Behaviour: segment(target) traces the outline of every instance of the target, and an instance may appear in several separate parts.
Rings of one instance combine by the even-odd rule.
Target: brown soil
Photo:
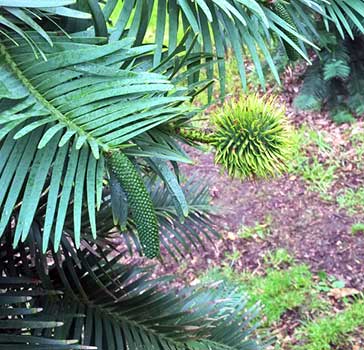
[[[210,185],[214,205],[218,207],[219,218],[215,220],[218,230],[223,234],[223,239],[203,253],[194,252],[182,267],[171,259],[166,260],[164,266],[159,266],[159,273],[177,273],[184,282],[192,282],[205,269],[214,265],[219,266],[229,252],[240,251],[240,258],[233,263],[236,269],[246,269],[259,273],[263,270],[263,257],[267,252],[280,247],[287,249],[298,261],[306,263],[315,271],[323,270],[347,282],[348,286],[364,290],[364,235],[351,236],[350,228],[353,223],[363,219],[363,217],[350,217],[334,202],[327,202],[321,199],[318,194],[310,192],[304,182],[295,176],[286,176],[273,180],[256,182],[232,180],[220,172],[220,168],[214,165],[212,154],[199,152],[191,148],[190,155],[196,161],[196,165],[182,167],[185,173],[207,181]],[[294,71],[288,70],[285,74],[285,87],[279,98],[287,105],[287,114],[294,125],[308,124],[317,129],[326,130],[337,142],[338,152],[345,151],[345,132],[347,125],[339,127],[331,122],[324,113],[299,113],[291,107],[293,96],[298,92],[299,78],[302,68],[300,67]],[[253,225],[258,222],[263,222],[267,216],[271,217],[270,235],[263,239],[239,239],[236,233],[242,225]],[[363,184],[364,175],[361,171],[355,172],[355,162],[346,169],[341,169],[335,184],[336,189],[343,186]]]

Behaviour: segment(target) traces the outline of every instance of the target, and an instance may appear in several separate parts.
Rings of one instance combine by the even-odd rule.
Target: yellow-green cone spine
[[[154,258],[160,255],[160,245],[158,225],[157,219],[151,198],[141,178],[132,162],[120,151],[113,151],[106,154],[106,156],[109,170],[111,171],[120,184],[126,194],[131,214],[135,224],[143,251],[147,258]]]

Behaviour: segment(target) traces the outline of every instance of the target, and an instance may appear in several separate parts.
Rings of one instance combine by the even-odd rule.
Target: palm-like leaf
[[[354,28],[358,29],[361,33],[364,33],[363,21],[364,13],[364,1],[360,0],[349,1],[347,0],[336,0],[329,3],[323,3],[324,13],[324,24],[328,31],[330,24],[333,24],[343,39],[346,33],[353,39],[354,38],[353,29]]]
[[[43,51],[40,47],[28,33],[25,29],[30,29],[35,31],[51,46],[53,46],[53,42],[50,36],[38,22],[48,20],[53,24],[57,23],[52,19],[53,15],[77,18],[79,20],[90,19],[91,17],[89,13],[78,11],[65,6],[71,5],[76,3],[76,0],[41,0],[37,1],[25,0],[20,1],[2,0],[0,2],[0,25],[4,28],[0,30],[0,34],[10,39],[16,44],[18,44],[11,32],[15,33],[27,42],[32,49],[37,58],[39,52],[44,59],[45,57]]]
[[[106,4],[104,12],[105,19],[109,17],[117,6],[120,13],[110,34],[110,40],[115,40],[125,35],[136,39],[136,43],[140,44],[144,40],[151,17],[156,16],[155,40],[157,47],[154,56],[155,66],[161,61],[165,43],[170,53],[177,45],[177,38],[189,27],[193,28],[186,42],[186,47],[190,49],[194,34],[199,34],[198,44],[193,48],[192,52],[204,52],[216,57],[224,57],[226,46],[231,46],[238,62],[239,72],[244,86],[246,86],[246,75],[244,65],[244,58],[249,57],[255,66],[260,81],[264,87],[264,76],[259,52],[263,53],[264,57],[277,80],[279,81],[278,73],[269,50],[272,39],[276,36],[290,45],[303,56],[307,58],[305,44],[310,44],[318,39],[315,22],[318,14],[325,22],[328,27],[331,23],[342,33],[346,31],[351,34],[349,23],[362,30],[363,8],[364,2],[360,0],[353,2],[346,0],[337,0],[329,2],[322,0],[302,0],[290,1],[287,9],[296,24],[297,30],[271,11],[267,2],[257,1],[238,1],[226,0],[222,1],[160,0],[154,1],[138,0],[119,3],[109,0]],[[219,64],[219,72],[222,90],[224,91],[225,81],[225,67],[223,59]],[[295,44],[287,33],[289,33],[298,38],[300,45]],[[213,78],[213,72],[210,68],[207,73],[209,78]]]
[[[0,277],[0,306],[0,348],[9,350],[14,349],[29,349],[33,350],[49,348],[66,350],[87,349],[97,349],[94,347],[79,345],[77,340],[70,340],[54,337],[57,328],[64,324],[54,319],[47,319],[46,314],[40,307],[36,307],[40,299],[44,299],[45,294],[48,299],[54,297],[59,293],[42,289],[39,285],[39,281],[26,277]],[[48,335],[39,336],[40,331]]]
[[[38,43],[47,54],[48,61],[40,61],[30,54],[32,49],[25,43],[14,47],[9,40],[1,45],[2,62],[1,67],[1,104],[0,133],[1,145],[0,180],[1,188],[0,201],[3,206],[0,224],[0,232],[3,232],[13,213],[14,208],[21,202],[17,220],[17,228],[14,239],[14,245],[26,238],[38,206],[38,201],[45,190],[48,195],[44,223],[43,250],[46,250],[53,227],[55,227],[54,240],[55,248],[59,245],[70,201],[73,201],[74,231],[76,246],[80,244],[82,204],[86,196],[92,232],[96,235],[95,209],[100,206],[104,163],[102,152],[111,148],[119,147],[149,130],[187,112],[180,104],[188,98],[167,79],[158,73],[132,72],[128,66],[141,55],[150,52],[151,46],[131,48],[128,39],[102,46],[96,45],[97,40],[87,39],[71,40],[54,36],[55,47],[51,48],[42,42]],[[148,144],[148,139],[144,139],[139,148],[141,155]]]
[[[179,210],[172,193],[159,181],[147,181],[146,186],[151,195],[158,219],[161,242],[167,254],[177,261],[189,254],[207,248],[207,245],[213,245],[215,239],[220,237],[213,222],[215,216],[210,205],[210,198],[207,185],[203,185],[198,182],[188,182],[181,187],[189,211],[188,216],[181,219]],[[97,224],[96,228],[97,238],[93,239],[87,210],[83,209],[81,220],[81,230],[83,237],[80,243],[82,247],[88,247],[90,239],[101,247],[118,252],[126,247],[129,254],[133,255],[135,251],[142,255],[142,251],[134,223],[129,216],[127,199],[118,183],[111,179],[108,186],[103,191],[103,201],[96,217]],[[74,230],[71,207],[66,219],[63,234],[70,238],[74,237]],[[44,210],[41,206],[36,216],[41,220]]]
[[[238,0],[211,1],[201,0],[196,1],[186,0],[181,1],[171,0],[138,0],[119,2],[114,0],[100,1],[95,0],[77,1],[76,8],[85,12],[71,10],[62,6],[73,1],[59,1],[59,10],[53,9],[53,13],[82,18],[86,18],[88,12],[92,14],[95,32],[99,36],[107,36],[107,22],[119,12],[119,16],[110,31],[110,40],[114,41],[126,36],[134,40],[137,45],[141,44],[145,39],[151,16],[157,16],[155,32],[155,40],[157,47],[154,54],[154,65],[158,65],[163,56],[164,44],[168,43],[168,53],[176,50],[178,39],[183,31],[192,28],[186,41],[186,49],[199,54],[202,51],[215,57],[223,57],[227,46],[231,46],[237,58],[240,75],[244,86],[246,86],[246,75],[244,65],[244,58],[249,57],[255,66],[260,81],[264,87],[264,76],[259,52],[263,53],[264,57],[277,80],[279,81],[278,73],[269,51],[272,39],[278,37],[299,52],[302,56],[307,58],[305,44],[311,44],[319,39],[316,27],[317,15],[324,22],[327,29],[333,24],[343,37],[345,31],[353,37],[353,27],[364,33],[363,21],[364,0],[336,0],[329,2],[322,0],[291,0],[287,9],[293,19],[297,29],[293,28],[284,20],[273,13],[268,6],[269,2]],[[11,0],[3,0],[0,4],[19,11],[23,11],[19,6],[35,7],[33,3],[26,0],[14,5]],[[79,21],[74,21],[72,25],[66,25],[71,33],[86,28],[92,23],[85,21],[86,25],[80,26]],[[219,63],[219,71],[222,91],[224,94],[225,78],[225,66],[222,59]],[[32,29],[38,30],[40,34],[51,43],[51,38],[39,26],[31,25]],[[213,79],[213,70],[209,66],[207,73],[209,79]],[[199,37],[197,46],[193,38],[197,33]],[[291,35],[298,38],[299,46],[292,39]],[[19,28],[18,34],[24,35],[24,30]],[[47,10],[37,8],[32,12]],[[198,74],[194,74],[194,79],[198,79]],[[50,1],[44,0],[43,2],[47,5]],[[8,15],[3,20],[9,21]],[[29,26],[29,21],[23,22]]]
[[[232,47],[238,61],[239,71],[244,86],[246,86],[246,75],[244,65],[245,52],[250,55],[256,68],[260,80],[264,86],[264,77],[258,51],[264,52],[264,56],[278,81],[278,74],[269,50],[271,35],[277,35],[285,40],[305,57],[305,52],[290,39],[283,31],[286,30],[301,39],[304,43],[306,39],[287,23],[276,15],[260,2],[256,1],[209,1],[202,0],[194,1],[157,0],[157,16],[155,36],[157,47],[154,57],[154,65],[158,64],[162,58],[163,44],[167,41],[169,53],[177,47],[177,37],[191,26],[191,32],[185,46],[190,49],[195,34],[199,34],[198,44],[193,48],[192,52],[204,52],[219,57],[224,57],[227,45]],[[118,19],[115,24],[115,28],[111,31],[110,40],[115,40],[124,34],[126,27],[131,38],[137,32],[136,43],[142,43],[147,26],[153,11],[154,1],[137,0],[130,2],[124,2]],[[225,66],[222,59],[219,63],[219,69],[222,89],[225,85]],[[209,78],[213,78],[213,72],[210,68],[207,73]],[[129,23],[126,19],[131,16],[135,19]],[[139,16],[144,20],[138,21]],[[128,23],[132,24],[127,28]]]
[[[58,326],[58,322],[63,322],[63,326],[51,332],[55,338],[65,339],[70,338],[78,340],[83,345],[96,346],[100,349],[179,349],[184,350],[201,348],[238,350],[251,349],[261,349],[264,343],[258,340],[254,334],[256,319],[260,309],[258,305],[246,310],[247,297],[219,287],[187,289],[178,291],[170,288],[160,279],[152,279],[149,270],[118,264],[119,255],[114,258],[106,258],[107,251],[99,250],[92,252],[87,250],[75,251],[64,237],[62,241],[62,249],[48,257],[48,264],[43,264],[45,257],[39,254],[39,232],[35,226],[32,234],[28,238],[27,245],[14,252],[22,256],[21,260],[5,259],[6,265],[1,265],[2,276],[11,273],[18,277],[40,277],[44,288],[44,298],[37,298],[38,304],[34,302],[33,307],[44,306],[43,321],[51,323],[51,327]],[[47,328],[36,328],[32,335],[42,339],[50,334]],[[4,251],[10,248],[4,239],[0,251]],[[63,290],[63,295],[56,295],[46,290]],[[34,260],[29,252],[36,255]]]

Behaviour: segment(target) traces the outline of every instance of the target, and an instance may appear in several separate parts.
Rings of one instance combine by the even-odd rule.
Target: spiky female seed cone
[[[134,164],[120,151],[116,150],[106,154],[106,157],[109,169],[113,174],[126,194],[132,217],[135,223],[141,245],[146,257],[151,258],[158,257],[160,248],[158,224],[153,204],[149,194],[140,176],[136,170]]]
[[[283,172],[286,168],[286,164],[289,159],[291,154],[292,132],[286,119],[284,109],[276,107],[274,98],[261,98],[255,95],[250,95],[242,98],[236,103],[227,103],[214,117],[212,121],[215,129],[211,144],[216,148],[215,159],[216,163],[220,164],[227,170],[229,175],[233,177],[245,178],[252,177],[263,177],[274,176]]]

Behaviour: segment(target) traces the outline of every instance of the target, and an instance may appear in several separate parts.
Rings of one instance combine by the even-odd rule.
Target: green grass
[[[235,262],[239,260],[241,256],[241,255],[240,251],[236,250],[231,251],[233,252],[226,252],[225,255],[225,259],[228,263],[230,267],[234,266]]]
[[[292,267],[284,271],[269,271],[265,277],[255,279],[251,281],[250,290],[259,292],[253,298],[259,299],[265,306],[265,310],[268,323],[276,321],[288,310],[292,310],[306,303],[308,298],[310,297],[312,286],[312,276],[307,266],[302,265]]]
[[[308,182],[310,191],[318,192],[324,199],[330,199],[328,193],[334,181],[335,177],[336,165],[325,165],[320,162],[317,157],[313,157],[311,160],[306,162],[302,165],[301,172],[302,177]]]
[[[296,350],[347,350],[352,349],[349,345],[350,337],[357,338],[358,334],[364,334],[364,299],[360,298],[355,300],[348,298],[343,299],[341,305],[346,307],[338,312],[338,304],[334,303],[335,309],[327,294],[333,289],[345,288],[345,282],[327,274],[323,271],[314,276],[306,265],[294,265],[294,260],[285,249],[278,249],[269,254],[265,262],[266,272],[265,276],[257,276],[250,272],[236,272],[232,267],[225,264],[222,268],[213,268],[204,273],[200,280],[205,283],[222,282],[234,286],[242,293],[247,293],[250,298],[248,307],[260,302],[264,307],[265,318],[262,326],[265,330],[268,326],[271,330],[278,329],[283,325],[279,322],[289,310],[294,311],[294,316],[302,325],[298,326],[289,340],[284,339],[285,349]],[[278,270],[268,266],[276,265],[282,266],[282,264],[292,264],[287,268]]]
[[[364,212],[364,188],[360,188],[355,190],[350,188],[342,191],[337,197],[337,202],[340,208],[342,208],[346,209],[346,210],[349,215],[353,215]]]
[[[295,137],[293,159],[289,166],[288,172],[298,176],[304,180],[309,191],[318,193],[323,200],[335,202],[336,201],[339,207],[345,209],[349,215],[364,214],[364,187],[354,189],[345,187],[339,191],[335,191],[333,186],[338,177],[337,173],[339,173],[341,164],[352,163],[360,170],[364,170],[364,133],[358,132],[350,136],[348,140],[348,144],[355,152],[347,152],[347,147],[342,148],[342,153],[338,152],[331,143],[326,140],[325,132],[310,129],[306,126],[297,130]]]
[[[337,278],[333,276],[327,275],[327,273],[323,271],[318,271],[317,276],[320,280],[315,284],[314,288],[321,292],[325,292],[325,293],[329,292],[333,289],[342,288],[344,288],[346,284],[345,281],[338,279]]]
[[[297,131],[294,144],[295,146],[294,153],[291,164],[289,166],[288,172],[299,176],[305,180],[308,190],[319,193],[322,199],[327,200],[333,200],[329,192],[335,180],[335,173],[339,166],[332,151],[332,147],[325,139],[325,135],[321,132],[303,127]]]
[[[353,134],[350,139],[352,146],[356,152],[356,154],[358,158],[359,161],[362,161],[358,164],[362,169],[364,165],[363,159],[364,153],[364,134],[363,132],[360,132]]]
[[[225,267],[221,269],[214,268],[208,271],[200,278],[204,282],[222,281],[234,285],[242,292],[247,292],[251,299],[250,301],[252,305],[259,301],[264,305],[264,312],[266,319],[266,325],[268,326],[279,320],[284,313],[289,310],[299,309],[304,310],[315,308],[321,308],[324,302],[320,300],[318,290],[314,288],[314,284],[313,277],[309,269],[306,265],[292,266],[285,270],[275,270],[268,268],[266,276],[254,276],[248,273],[237,273],[230,267]]]
[[[364,332],[364,305],[363,300],[359,300],[350,305],[341,312],[334,315],[329,315],[326,317],[312,321],[298,330],[298,337],[303,340],[304,344],[294,348],[298,350],[319,350],[344,349],[350,349],[348,342],[349,336],[352,332],[357,331],[361,328],[361,333]]]
[[[359,223],[353,224],[351,227],[351,231],[352,235],[356,235],[360,233],[364,234],[364,223],[360,222]]]

